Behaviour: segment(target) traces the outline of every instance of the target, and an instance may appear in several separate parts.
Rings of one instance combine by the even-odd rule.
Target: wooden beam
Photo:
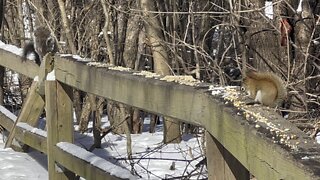
[[[79,175],[87,179],[107,179],[105,178],[112,179],[120,179],[118,176],[112,175],[106,171],[92,164],[94,162],[88,162],[55,146],[54,149],[54,153],[56,157],[55,160],[56,160],[65,167]],[[36,133],[36,131],[42,131],[35,128],[25,123],[18,123],[16,127],[16,139],[46,154],[47,154],[47,135],[41,135],[46,133]],[[7,123],[9,128],[13,126],[13,120],[8,116],[8,112],[2,109],[0,112],[0,123],[2,125],[4,121],[6,125]],[[78,154],[89,154],[93,160],[98,160],[94,157],[100,158],[94,154],[82,148],[77,150]],[[131,178],[130,171],[125,173]],[[119,166],[118,168],[123,170],[124,172],[128,170],[126,170]],[[107,160],[101,159],[100,162]]]
[[[57,160],[54,151],[54,147],[58,142],[63,141],[72,143],[74,141],[73,132],[73,123],[72,100],[72,91],[70,88],[63,85],[54,80],[47,80],[45,83],[46,105],[47,127],[47,145],[48,165],[49,179],[65,179],[74,178],[74,173],[70,173],[69,171],[60,169],[56,164]]]
[[[27,145],[37,150],[46,154],[47,152],[47,139],[46,132],[42,130],[35,128],[25,123],[18,123],[16,127],[16,131],[15,138],[20,142],[22,142]],[[37,132],[42,132],[40,133],[35,133]]]
[[[57,80],[81,90],[151,112],[160,114],[205,127],[217,140],[253,174],[259,179],[318,179],[320,170],[320,159],[314,157],[320,157],[320,146],[318,145],[306,135],[293,125],[274,113],[269,112],[265,117],[272,118],[272,122],[280,123],[283,130],[289,129],[289,133],[295,134],[301,143],[295,145],[299,151],[294,151],[285,147],[279,143],[275,143],[271,137],[264,135],[263,131],[270,131],[265,128],[256,128],[254,116],[250,122],[246,119],[246,115],[240,110],[228,102],[223,98],[223,94],[214,96],[208,91],[208,88],[194,87],[159,80],[152,78],[147,78],[135,75],[131,72],[123,72],[101,67],[88,66],[83,62],[77,62],[70,57],[65,57],[55,56],[55,71]],[[310,154],[311,151],[314,155],[312,159],[301,159],[306,154]],[[264,110],[260,111],[263,115]]]
[[[44,96],[45,92],[45,81],[48,73],[50,73],[53,69],[54,62],[53,55],[52,53],[47,53],[43,58],[43,60],[40,66],[40,68],[38,74],[38,82],[39,80],[37,91],[38,89],[38,93],[42,96]]]
[[[127,169],[115,165],[109,162],[82,148],[70,143],[62,142],[57,144],[54,148],[54,153],[58,162],[65,167],[70,170],[74,172],[80,176],[86,179],[102,180],[107,179],[136,179]],[[111,175],[109,171],[114,171],[119,173]]]
[[[37,76],[39,70],[39,66],[32,61],[30,60],[28,60],[24,62],[22,62],[22,57],[9,51],[2,49],[0,49],[0,58],[1,56],[0,65],[2,66],[10,69],[24,75],[33,79],[36,75]]]
[[[15,135],[15,131],[16,125],[19,122],[25,122],[34,127],[37,125],[39,118],[43,111],[45,103],[43,97],[40,95],[44,95],[44,81],[46,76],[53,68],[53,58],[51,54],[47,54],[44,58],[43,62],[41,65],[40,69],[38,67],[37,70],[40,70],[39,76],[38,81],[33,81],[33,82],[27,96],[26,101],[23,105],[21,111],[17,120],[14,124],[11,130],[5,145],[5,147],[7,147],[11,146]],[[22,146],[22,150],[26,151],[28,148],[26,145]],[[29,63],[27,60],[25,63]],[[18,63],[16,64],[20,64],[22,63]]]
[[[208,177],[209,179],[218,180],[224,179],[231,180],[249,180],[250,178],[250,174],[248,170],[229,152],[209,133],[207,131],[205,135],[206,139],[206,153],[207,161]]]
[[[1,126],[10,132],[10,131],[12,128],[14,123],[17,119],[17,116],[15,115],[4,107],[2,106],[0,106],[0,122]]]
[[[87,161],[76,156],[77,154],[89,154],[92,160],[96,160],[95,157],[99,158],[94,154],[82,148],[78,147],[76,155],[71,154],[67,151],[60,148],[54,145],[54,153],[56,156],[55,160],[56,160],[62,165],[68,169],[85,178],[86,179],[106,179],[107,176],[110,179],[119,179],[119,177],[112,175],[106,171],[97,166],[93,165],[93,162]],[[16,127],[16,134],[15,138],[19,141],[24,143],[46,154],[47,154],[47,136],[45,132],[35,128],[25,123],[18,123]],[[15,116],[0,107],[0,125],[7,124],[10,130],[13,125],[14,120],[11,118]],[[131,177],[130,173],[126,172],[127,175]],[[101,159],[102,162],[107,160]],[[123,169],[124,173],[127,169]],[[120,169],[123,167],[117,167]]]
[[[38,134],[40,133],[35,133],[35,131],[43,131],[38,129],[37,129],[23,122],[24,126],[20,126],[21,123],[17,123],[16,129],[15,138],[19,141],[32,147],[44,153],[46,153],[47,145],[46,135],[42,135],[45,133]],[[16,116],[2,106],[0,106],[0,123],[4,128],[10,132],[17,118]]]
[[[13,126],[11,130],[5,145],[5,147],[10,147],[12,143],[15,136],[15,132],[16,124],[19,122],[26,122],[30,125],[34,127],[37,125],[40,116],[43,111],[44,107],[44,100],[37,92],[38,85],[38,81],[34,81],[32,84],[25,102],[22,107],[22,109],[17,120],[15,121]],[[22,148],[25,149],[26,147]]]

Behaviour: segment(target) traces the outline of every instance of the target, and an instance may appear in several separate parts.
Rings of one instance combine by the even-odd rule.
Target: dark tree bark
[[[4,103],[4,80],[5,68],[1,66],[0,69],[0,105],[3,105]],[[4,7],[5,3],[4,1],[6,0],[0,0],[0,31],[3,32],[2,29],[2,23],[4,16]],[[3,33],[1,38],[2,40],[3,38]]]
[[[134,65],[136,60],[137,50],[137,42],[138,38],[137,33],[139,33],[138,23],[138,19],[134,14],[129,16],[124,12],[128,12],[131,6],[135,7],[134,1],[119,1],[114,5],[118,7],[123,11],[117,13],[117,22],[114,28],[114,39],[116,39],[115,44],[115,65],[120,65],[128,67],[134,69]],[[128,150],[131,146],[130,143],[130,133],[132,133],[133,121],[133,109],[126,105],[111,101],[108,101],[107,109],[108,117],[112,126],[115,127],[112,132],[120,134],[127,134],[128,142]],[[127,20],[130,18],[130,21]],[[127,153],[131,154],[130,152]]]
[[[132,13],[127,22],[127,28],[124,47],[123,52],[123,60],[125,67],[128,67],[132,69],[137,69],[137,67],[135,67],[137,59],[138,45],[138,41],[140,29],[140,18],[138,14],[136,14]],[[140,117],[140,110],[136,108],[132,108],[132,115],[130,121],[132,122],[128,122],[130,126],[129,126],[131,133],[142,133],[142,129],[143,121]],[[130,7],[131,8],[136,9],[138,6],[138,2],[131,1],[133,2]]]
[[[314,53],[314,47],[312,37],[314,35],[315,21],[313,12],[310,6],[309,1],[303,1],[302,6],[302,12],[300,18],[297,22],[294,28],[294,33],[295,39],[294,39],[296,47],[295,48],[295,54],[294,59],[292,63],[290,79],[295,83],[292,87],[293,93],[290,94],[291,109],[299,113],[290,113],[290,119],[305,118],[309,118],[305,112],[308,112],[308,99],[307,95],[308,91],[308,87],[307,78],[312,74],[312,69],[307,67],[312,67],[313,58],[309,55]]]
[[[256,11],[248,14],[247,18],[250,18],[250,21],[247,27],[249,32],[248,33],[248,38],[250,38],[249,51],[249,57],[252,57],[251,65],[257,69],[261,71],[271,71],[275,73],[279,73],[282,71],[278,68],[279,56],[277,43],[278,41],[276,31],[273,26],[272,20],[268,19],[264,14],[264,9],[259,10],[261,11]],[[265,6],[265,0],[255,0],[254,3],[247,2],[247,9],[253,9],[251,8],[257,9],[261,8]]]

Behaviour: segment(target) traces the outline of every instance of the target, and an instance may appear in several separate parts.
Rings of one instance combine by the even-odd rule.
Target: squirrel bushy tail
[[[282,106],[283,104],[287,99],[287,92],[284,84],[281,78],[278,76],[272,73],[268,72],[257,72],[250,70],[246,72],[245,76],[249,78],[254,79],[259,81],[260,80],[268,81],[272,83],[276,86],[277,90],[277,96],[275,100],[275,104]]]
[[[36,52],[35,47],[33,42],[30,42],[26,43],[26,44],[23,49],[22,58],[23,56],[23,61],[26,61],[27,60],[27,56],[30,54],[34,54],[35,58],[35,60],[36,64],[40,66],[41,62],[41,60],[39,54]]]
[[[280,100],[285,100],[287,97],[287,92],[284,84],[281,78],[274,74],[270,72],[261,72],[247,71],[246,74],[247,77],[258,80],[262,80],[269,81],[275,85],[277,89],[277,99]]]

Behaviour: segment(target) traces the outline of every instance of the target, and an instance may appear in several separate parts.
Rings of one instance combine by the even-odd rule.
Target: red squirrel
[[[283,82],[279,77],[272,73],[268,72],[261,72],[247,71],[246,73],[243,81],[243,85],[250,98],[254,99],[254,101],[270,107],[274,107],[278,105],[283,102],[286,98],[287,94],[285,86]]]

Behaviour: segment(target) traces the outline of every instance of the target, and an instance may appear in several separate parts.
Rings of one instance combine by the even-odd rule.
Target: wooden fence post
[[[45,91],[47,123],[47,145],[48,153],[47,151],[48,159],[48,171],[50,180],[63,179],[74,179],[75,175],[71,172],[67,170],[59,168],[56,162],[54,150],[54,146],[59,142],[68,142],[73,143],[74,138],[73,123],[72,98],[72,89],[65,85],[61,84],[55,80],[47,80],[45,84]]]
[[[208,174],[209,180],[248,180],[250,179],[250,175],[247,169],[229,152],[209,133],[206,130],[206,148],[207,164]]]

